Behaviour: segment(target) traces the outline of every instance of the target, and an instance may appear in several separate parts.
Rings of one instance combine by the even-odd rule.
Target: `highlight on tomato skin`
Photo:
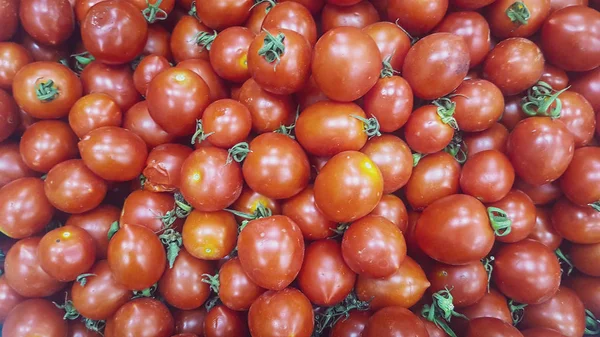
[[[0,0],[0,291],[0,336],[21,337],[570,337],[600,336],[600,0]]]

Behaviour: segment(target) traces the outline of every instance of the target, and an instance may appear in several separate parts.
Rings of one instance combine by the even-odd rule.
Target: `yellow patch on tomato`
[[[248,69],[247,60],[247,53],[243,53],[239,59],[238,62],[241,68],[246,69]]]
[[[256,210],[259,204],[261,204],[265,207],[267,207],[268,203],[264,198],[259,198],[251,204],[250,209],[250,213],[254,213]]]
[[[381,175],[380,172],[376,166],[369,158],[365,158],[360,162],[359,166],[361,173],[365,174],[372,178],[373,179],[380,179]]]
[[[71,235],[71,233],[67,231],[66,231],[62,233],[62,237],[65,239],[68,239]]]

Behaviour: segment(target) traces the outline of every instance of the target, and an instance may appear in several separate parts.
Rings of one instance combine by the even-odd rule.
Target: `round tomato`
[[[50,301],[45,299],[32,299],[20,303],[14,308],[8,316],[2,328],[2,335],[14,337],[42,336],[47,337],[58,337],[67,336],[68,330],[67,321],[63,319],[63,312],[59,309]]]
[[[550,12],[551,0],[526,0],[515,2],[512,0],[500,0],[495,2],[486,9],[486,17],[491,29],[492,34],[497,37],[503,39],[509,37],[528,37],[536,33],[545,21]]]
[[[575,291],[578,296],[583,303],[586,309],[593,313],[596,317],[600,316],[600,278],[589,277],[584,275],[577,275],[569,278],[566,285],[570,288]]]
[[[499,319],[491,317],[481,317],[470,321],[465,337],[494,337],[498,336],[507,337],[522,337],[522,335],[517,328],[513,327],[510,323],[505,322]]]
[[[569,82],[569,78],[566,72],[559,68],[548,63],[545,63],[544,67],[544,71],[539,81],[547,82],[554,90],[560,90],[564,89],[568,86]]]
[[[328,100],[327,96],[323,93],[314,80],[313,76],[310,76],[308,80],[302,90],[298,92],[294,95],[301,112],[311,105],[315,103]]]
[[[506,148],[506,144],[509,133],[505,126],[499,123],[494,123],[491,127],[483,131],[479,132],[470,133],[463,135],[463,140],[468,152],[468,156],[472,156],[480,152],[488,150],[495,150],[505,154]]]
[[[49,1],[47,0],[24,0],[20,2],[19,11],[20,23],[24,30],[34,39],[42,44],[53,45],[58,45],[66,41],[73,33],[75,26],[75,16],[71,5],[68,0]]]
[[[589,244],[600,243],[600,212],[588,206],[580,206],[575,204],[564,198],[560,198],[553,206],[551,216],[553,227],[559,234],[569,241],[580,244]]]
[[[569,250],[568,254],[571,260],[576,269],[587,275],[600,277],[600,263],[598,263],[600,256],[600,243],[593,244],[573,244]]]
[[[387,13],[389,21],[395,22],[409,33],[415,36],[424,36],[440,23],[444,17],[448,8],[448,0],[428,0],[422,3],[401,1],[402,0],[388,0]]]
[[[33,124],[25,130],[20,143],[20,150],[23,160],[30,168],[39,172],[47,172],[56,165],[66,160],[77,157],[77,137],[69,127],[68,124],[61,121],[47,120],[43,120]]]
[[[19,2],[15,0],[7,0],[3,2],[4,9],[0,15],[0,18],[3,23],[3,29],[1,34],[0,32],[0,41],[5,41],[10,39],[16,32],[19,25],[18,8],[19,10]]]
[[[250,332],[253,337],[289,336],[300,337],[308,337],[312,335],[314,325],[312,305],[305,295],[293,288],[288,288],[278,291],[269,291],[260,296],[251,306],[248,315],[248,321]]]
[[[222,265],[219,271],[219,297],[225,306],[233,310],[242,311],[248,310],[252,304],[265,290],[254,283],[243,270],[240,260],[236,257],[229,260]]]
[[[504,99],[502,93],[498,87],[492,83],[488,81],[480,79],[465,80],[454,92],[451,99],[456,105],[453,116],[456,120],[458,127],[461,131],[473,132],[482,131],[490,128],[499,120],[503,113],[504,109]]]
[[[151,149],[163,144],[175,141],[176,136],[166,131],[152,118],[148,109],[148,101],[142,101],[135,104],[125,113],[123,121],[123,128],[131,131],[140,137],[146,144]]]
[[[250,11],[250,15],[248,19],[244,25],[247,28],[255,35],[260,34],[264,20],[266,16],[270,11],[270,10],[274,8],[273,4],[266,1],[256,4]],[[309,11],[310,18],[312,19],[312,16]],[[316,30],[315,32],[315,40],[316,38]]]
[[[434,32],[446,32],[455,34],[464,38],[470,53],[470,68],[478,66],[484,59],[491,48],[490,33],[490,28],[488,23],[482,15],[473,11],[458,12],[448,13],[439,25],[435,28]]]
[[[323,32],[326,32],[332,29],[340,27],[351,27],[362,28],[380,21],[379,14],[373,4],[369,1],[361,1],[355,4],[347,6],[341,6],[329,3],[325,5],[321,13],[321,27]]]
[[[247,107],[238,101],[231,99],[221,99],[210,104],[204,111],[202,117],[202,125],[200,137],[195,139],[196,143],[205,139],[212,145],[222,148],[227,149],[247,139],[252,127],[252,117],[250,112]]]
[[[82,228],[75,226],[64,226],[50,231],[44,235],[39,243],[38,250],[38,257],[40,265],[49,275],[58,280],[64,282],[73,281],[80,275],[85,273],[91,268],[95,261],[96,256],[94,239]]]
[[[172,50],[174,60],[179,63],[186,60],[195,59],[204,59],[208,60],[209,56],[209,50],[214,39],[212,30],[199,21],[195,16],[187,15],[178,20],[172,31],[172,34],[170,40],[170,49]]]
[[[458,333],[466,331],[469,320],[473,320],[482,317],[490,317],[499,319],[507,323],[512,324],[512,314],[508,306],[507,299],[492,287],[489,292],[486,292],[482,298],[476,303],[470,306],[466,307],[460,309],[460,313],[464,314],[468,318],[457,317],[452,320],[452,327],[454,331]]]
[[[381,21],[373,23],[363,28],[363,32],[367,33],[376,43],[380,52],[382,60],[380,61],[387,61],[393,70],[401,70],[407,53],[411,46],[411,41],[408,35],[398,26],[390,22]],[[412,94],[408,94],[406,97],[410,97],[412,103]],[[377,84],[373,89],[377,88]],[[408,92],[412,93],[412,89]],[[407,86],[409,90],[411,88]]]
[[[218,34],[211,46],[210,55],[210,62],[215,72],[223,79],[238,83],[242,83],[251,77],[248,65],[248,56],[249,48],[255,37],[254,33],[244,27],[236,27],[228,28]]]
[[[547,208],[536,208],[536,222],[532,232],[529,234],[528,238],[538,241],[542,243],[552,250],[556,250],[562,242],[563,237],[554,229],[551,219],[551,210]]]
[[[424,105],[414,111],[410,116],[404,128],[404,134],[407,142],[411,149],[419,153],[429,154],[441,151],[450,144],[455,133],[456,121],[453,116],[454,110],[454,106],[445,107],[437,103]]]
[[[407,229],[408,220],[408,216],[406,207],[403,202],[400,198],[393,194],[386,194],[388,195],[383,195],[380,201],[375,208],[369,215],[376,215],[381,216],[392,222],[395,225],[403,232]]]
[[[528,328],[541,327],[548,328],[559,332],[568,337],[576,337],[583,336],[586,325],[586,318],[584,305],[576,293],[572,290],[562,286],[556,293],[556,294],[546,301],[540,304],[533,304],[526,307],[524,311],[524,315],[519,327]]]
[[[524,112],[522,108],[523,98],[521,95],[514,95],[516,96],[505,97],[505,107],[504,112],[499,122],[504,125],[508,130],[513,130],[516,125],[522,120],[528,117]]]
[[[280,205],[279,201],[272,198],[269,198],[261,194],[254,191],[246,186],[245,186],[240,196],[230,208],[236,211],[252,215],[255,215],[260,204],[270,210],[272,215],[277,215],[282,214]],[[245,218],[236,215],[235,217],[238,222],[242,222]]]
[[[235,248],[238,231],[238,227],[234,215],[227,211],[205,212],[194,210],[188,216],[185,221],[182,232],[183,244],[188,252],[196,258],[204,260],[219,260],[225,258]]]
[[[179,310],[173,312],[174,317],[175,321],[175,333],[191,333],[201,337],[204,332],[203,327],[206,313],[206,309],[203,307],[196,310],[183,311]]]
[[[594,134],[596,124],[594,111],[590,103],[581,95],[573,91],[566,91],[557,96],[561,103],[560,116],[559,121],[563,122],[574,138],[576,147],[581,147],[586,145],[592,141]]]
[[[20,123],[20,116],[18,108],[14,100],[8,93],[1,89],[0,90],[0,143],[6,139],[16,130]]]
[[[174,197],[170,194],[152,192],[144,190],[136,190],[127,196],[123,204],[119,221],[121,225],[137,225],[146,227],[158,234],[168,227],[180,227],[180,222],[169,223],[169,218],[167,213],[174,209],[175,205]]]
[[[309,10],[302,3],[289,1],[291,2],[282,2],[268,10],[267,9],[267,14],[262,22],[262,29],[270,30],[276,28],[285,29],[294,31],[305,37],[313,47],[317,40],[317,27],[314,19]],[[255,32],[257,35],[259,32]]]
[[[371,316],[368,321],[365,329],[361,335],[365,337],[390,337],[399,336],[428,337],[429,335],[423,322],[415,315],[407,309],[396,306],[392,306],[381,309]]]
[[[166,337],[171,336],[174,330],[174,320],[168,308],[161,302],[152,298],[139,298],[128,302],[121,307],[107,322],[107,331],[109,325],[112,326],[112,331],[115,336],[147,336]]]
[[[521,332],[524,337],[564,337],[566,336],[554,330],[546,328],[532,328],[530,329],[522,330]]]
[[[0,42],[0,88],[5,89],[10,89],[12,86],[13,80],[17,72],[24,66],[32,62],[33,60],[31,55],[26,48],[19,44],[12,42]]]
[[[93,93],[84,96],[75,102],[71,108],[68,116],[69,124],[76,135],[81,138],[90,131],[103,126],[120,126],[122,121],[122,113],[120,108],[116,101],[109,95],[102,93]]]
[[[365,154],[375,163],[380,170],[384,181],[384,193],[391,193],[396,191],[405,185],[408,181],[411,175],[413,168],[412,152],[406,143],[398,137],[391,135],[381,135],[383,136],[371,138],[360,151]]]
[[[539,205],[543,205],[548,204],[556,200],[562,196],[562,192],[557,181],[537,186],[529,184],[520,179],[516,179],[514,187],[517,189],[521,190],[531,198],[534,204]]]
[[[70,216],[65,223],[65,227],[70,225],[80,227],[87,231],[91,235],[95,242],[96,246],[96,253],[97,259],[106,259],[108,248],[108,233],[111,226],[114,222],[119,220],[121,209],[111,205],[104,204],[90,211],[80,214],[75,214]]]
[[[515,242],[520,241],[529,236],[535,227],[536,215],[536,211],[535,206],[530,198],[523,192],[519,190],[514,189],[506,194],[506,196],[496,202],[486,205],[489,207],[502,209],[506,214],[507,218],[511,220],[510,232],[497,236],[496,240],[502,242]]]
[[[469,157],[462,169],[460,179],[461,190],[465,193],[473,196],[483,202],[493,202],[498,201],[506,196],[509,192],[514,182],[515,176],[515,172],[508,158],[500,152],[495,150],[488,150]]]
[[[168,60],[165,57],[157,55],[148,55],[143,58],[135,69],[133,75],[133,79],[136,89],[141,95],[145,96],[147,91],[148,86],[151,81],[156,75],[165,70],[171,67]]]
[[[413,93],[411,88],[407,81],[399,76],[391,76],[389,77],[384,77],[378,80],[375,85],[363,98],[363,104],[365,113],[371,117],[375,117],[378,121],[380,126],[380,130],[386,132],[392,132],[396,131],[406,124],[413,109]]]
[[[169,60],[173,60],[172,51],[170,45],[170,40],[171,36],[170,31],[168,31],[160,25],[148,25],[148,36],[143,50],[142,55],[156,55],[161,56]]]
[[[9,286],[6,280],[6,276],[0,276],[0,323],[4,323],[8,315],[13,308],[18,304],[24,301],[25,299]]]
[[[97,93],[104,93],[112,97],[121,108],[122,111],[126,111],[133,106],[136,102],[140,101],[141,97],[137,91],[133,79],[133,73],[129,65],[113,66],[107,65],[98,61],[94,61],[85,67],[81,74],[81,81],[83,85],[84,94]]]
[[[273,94],[263,89],[251,77],[241,87],[239,93],[239,101],[247,107],[251,114],[252,128],[255,132],[260,133],[271,132],[293,123],[296,107],[291,95],[279,95]]]
[[[196,14],[201,22],[202,22],[209,27],[216,30],[222,30],[229,27],[242,25],[249,16],[251,8],[254,4],[252,0],[198,0],[196,3]]]
[[[204,324],[204,330],[203,332],[205,337],[214,337],[237,336],[248,336],[248,327],[246,321],[241,314],[222,305],[217,305],[206,314]]]
[[[570,76],[573,78],[570,78],[571,90],[577,92],[581,94],[587,99],[596,112],[600,107],[600,95],[598,94],[600,91],[600,67],[593,70],[583,73],[576,74],[579,76]],[[554,89],[561,90],[557,87],[553,86]],[[600,123],[597,123],[597,127],[600,127]],[[600,133],[598,130],[597,128],[597,133]]]
[[[453,300],[453,304],[456,308],[460,308],[472,305],[481,300],[487,291],[488,283],[488,275],[483,265],[480,261],[474,261],[465,265],[455,266],[439,263],[435,263],[428,273],[428,278],[431,283],[431,287],[429,288],[429,292],[434,293],[446,289],[451,289]]]
[[[459,183],[461,172],[461,165],[449,154],[445,152],[438,152],[423,157],[414,168],[405,189],[405,194],[408,202],[412,208],[418,210],[426,207],[433,202],[443,197],[458,193],[459,189]]]
[[[349,311],[348,317],[344,317],[334,324],[330,332],[330,337],[359,337],[362,333],[366,327],[370,314],[369,312],[356,310]]]
[[[209,93],[211,102],[230,97],[229,96],[229,89],[222,78],[217,74],[208,60],[202,59],[189,59],[178,63],[177,67],[185,68],[191,70],[200,76],[205,82],[208,85],[210,93]]]
[[[596,147],[584,147],[574,151],[573,159],[564,173],[560,181],[560,187],[567,198],[578,205],[586,205],[596,203],[600,201],[600,178],[596,173],[600,168],[600,148]]]
[[[36,175],[36,172],[29,168],[22,159],[19,149],[19,144],[9,142],[0,143],[0,188],[15,180],[25,177],[31,177]],[[21,222],[20,226],[22,226]]]
[[[181,168],[185,160],[194,150],[184,145],[168,143],[156,146],[150,152],[146,161],[146,166],[142,173],[146,178],[144,185],[144,189],[156,192],[172,192],[179,188],[181,183]]]
[[[304,190],[292,197],[284,201],[281,208],[281,214],[289,217],[296,223],[301,230],[303,235],[306,240],[315,240],[324,239],[334,234],[333,230],[337,228],[337,223],[326,218],[317,207],[315,203],[314,189],[312,185],[308,185]]]

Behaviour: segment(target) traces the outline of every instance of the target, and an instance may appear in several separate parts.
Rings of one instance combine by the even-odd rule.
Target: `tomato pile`
[[[0,336],[13,337],[564,337],[600,336],[600,0],[103,0],[0,0]]]

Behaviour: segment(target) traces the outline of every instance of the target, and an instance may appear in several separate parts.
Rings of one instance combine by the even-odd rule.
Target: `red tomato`
[[[501,117],[504,110],[504,99],[499,88],[489,81],[478,79],[472,79],[470,80],[465,80],[453,93],[452,101],[456,104],[454,117],[458,126],[461,131],[474,132],[486,130],[493,126]]]
[[[500,121],[508,130],[512,130],[520,121],[528,117],[523,111],[522,106],[522,101],[523,97],[519,95],[514,95],[516,96],[505,97],[505,109]]]
[[[284,3],[283,2],[291,1],[299,3],[303,5],[314,15],[318,14],[321,10],[325,3],[325,0],[283,0],[280,2]],[[355,3],[360,1],[360,0],[353,2]]]
[[[189,59],[178,63],[177,67],[185,68],[193,71],[201,77],[209,87],[209,93],[211,102],[230,97],[229,96],[229,90],[224,82],[224,80],[218,76],[208,60],[200,59]]]
[[[11,182],[20,178],[35,176],[36,172],[32,170],[24,163],[19,150],[19,144],[10,142],[5,142],[0,145],[0,188],[1,188]]]
[[[535,206],[530,198],[520,190],[512,189],[505,197],[498,201],[487,205],[487,206],[501,209],[507,213],[507,217],[511,220],[510,233],[502,236],[497,236],[496,240],[502,242],[515,242],[520,241],[529,236],[535,227],[536,211]]]
[[[524,337],[564,337],[566,336],[562,334],[551,329],[545,328],[534,328],[530,329],[522,330],[521,332]]]
[[[378,121],[380,126],[380,130],[386,132],[392,132],[396,131],[406,124],[413,109],[413,93],[411,88],[407,81],[399,76],[392,76],[390,77],[384,77],[378,80],[375,85],[363,98],[363,104],[365,112],[369,117],[375,117]]]
[[[574,138],[576,147],[580,147],[588,145],[592,140],[594,133],[596,124],[594,111],[590,103],[581,95],[573,91],[565,91],[558,96],[561,102],[560,118],[558,120],[563,122]]]
[[[600,148],[594,147],[586,147],[578,149],[574,152],[573,159],[560,180],[560,187],[567,198],[576,204],[585,206],[596,203],[600,200],[600,178],[596,174],[600,168]]]
[[[470,53],[470,68],[478,66],[483,61],[485,57],[491,49],[490,30],[488,23],[482,15],[476,12],[466,11],[464,12],[458,12],[448,13],[442,21],[434,30],[434,32],[446,32],[455,34],[464,38]]]
[[[175,321],[175,331],[178,333],[191,333],[196,335],[202,337],[204,332],[203,327],[206,313],[206,309],[203,307],[196,310],[182,311],[178,310],[173,313]]]
[[[494,289],[492,288],[490,292],[486,292],[482,298],[476,303],[470,306],[460,309],[460,312],[466,316],[469,320],[466,320],[461,317],[457,317],[452,320],[452,327],[454,331],[458,333],[462,332],[466,332],[468,322],[477,318],[486,317],[496,318],[512,325],[512,314],[508,307],[507,300],[504,296]]]
[[[45,0],[22,0],[19,6],[19,14],[21,26],[30,36],[40,43],[50,45],[57,45],[63,43],[70,37],[74,30],[75,26],[75,19],[73,10],[71,4],[66,0],[51,1]]]
[[[571,85],[571,90],[577,92],[581,94],[587,99],[596,112],[600,107],[600,95],[597,94],[600,92],[600,67],[595,69],[584,73],[579,73],[578,76],[572,76],[570,83]],[[600,123],[597,123],[597,126],[600,127]],[[554,89],[561,90],[557,88],[553,86]]]
[[[233,310],[244,311],[249,309],[251,305],[265,290],[254,283],[247,275],[244,271],[239,258],[236,257],[224,263],[219,271],[219,297],[225,306]]]
[[[0,276],[0,322],[4,323],[8,315],[12,309],[20,303],[24,301],[25,299],[9,286],[6,280],[6,276]]]
[[[327,101],[328,99],[327,97],[316,84],[313,77],[311,75],[303,89],[295,94],[295,98],[299,106],[301,111],[305,110],[306,108],[315,103],[322,101]],[[232,99],[233,97],[233,91],[232,93]]]
[[[127,0],[136,6],[140,10],[147,21],[152,24],[159,20],[163,20],[167,18],[168,14],[173,10],[175,2],[174,0],[166,0],[156,1],[156,0],[151,3],[144,0]]]
[[[486,17],[491,29],[492,34],[497,37],[503,39],[509,37],[528,37],[536,33],[545,21],[550,12],[551,0],[526,0],[516,3],[511,0],[500,0],[495,2],[486,9]]]
[[[560,198],[553,206],[551,216],[553,228],[564,238],[572,242],[580,244],[589,244],[600,243],[600,212],[588,206],[580,206],[575,204],[564,198]]]
[[[156,192],[172,192],[179,188],[181,183],[181,168],[185,159],[194,151],[186,146],[178,144],[173,144],[169,143],[156,146],[150,152],[146,161],[146,166],[142,173],[146,178],[144,185],[144,189]]]
[[[567,281],[566,285],[570,288],[575,291],[587,310],[590,310],[597,318],[600,314],[600,278],[589,277],[583,275],[571,276]]]
[[[247,60],[249,47],[255,37],[254,33],[244,27],[230,27],[219,33],[210,47],[210,62],[215,72],[223,79],[238,83],[242,83],[251,77],[250,74]]]
[[[459,181],[461,173],[461,165],[449,154],[445,152],[439,152],[423,157],[414,168],[405,189],[405,194],[408,202],[414,210],[418,210],[423,209],[433,202],[443,197],[458,193],[459,189]]]
[[[480,152],[488,150],[495,150],[505,154],[506,148],[506,143],[509,133],[505,126],[499,123],[494,123],[491,127],[483,131],[474,133],[470,133],[463,135],[463,140],[467,148],[468,156],[472,156]]]
[[[0,32],[0,41],[4,41],[8,40],[16,33],[19,23],[18,11],[19,7],[19,2],[14,0],[6,0],[2,2],[2,4],[4,9],[1,14],[0,18],[3,23],[3,29],[1,34]]]
[[[183,244],[188,252],[196,258],[204,260],[219,260],[224,258],[231,253],[235,246],[238,232],[238,226],[233,215],[229,212],[225,211],[209,212],[201,212],[194,209],[186,219],[182,232]]]
[[[455,132],[456,122],[452,116],[454,109],[451,105],[449,108],[432,104],[428,104],[420,107],[413,112],[405,125],[404,132],[406,140],[411,149],[419,153],[426,154],[440,152],[451,142]]]
[[[255,337],[288,336],[301,337],[309,337],[313,331],[313,310],[310,301],[299,291],[293,288],[288,288],[278,291],[269,291],[260,296],[251,306],[248,315],[248,322],[251,335]]]
[[[554,90],[560,90],[564,89],[568,86],[569,82],[569,78],[566,72],[559,68],[548,63],[544,64],[544,71],[539,81],[547,82]]]
[[[510,337],[522,337],[522,335],[517,328],[513,327],[510,323],[505,322],[499,319],[490,317],[481,317],[470,321],[465,337],[493,337],[497,336]]]
[[[600,255],[600,242],[595,244],[589,244],[585,245],[577,244],[573,244],[570,249],[568,254],[572,262],[577,269],[585,274],[592,276],[600,276],[600,264],[598,263]]]
[[[90,131],[105,126],[120,126],[122,121],[122,113],[120,107],[112,97],[103,93],[93,93],[84,96],[75,102],[71,108],[68,116],[69,124],[76,135],[81,138]]]
[[[358,3],[351,5],[343,5],[341,6],[330,3],[326,4],[323,9],[321,15],[321,27],[323,32],[326,32],[332,29],[340,27],[351,27],[362,28],[380,21],[379,13],[371,2],[367,1],[359,1]]]
[[[270,10],[274,8],[273,4],[266,2],[255,4],[250,11],[250,15],[248,19],[244,25],[247,28],[255,35],[260,34],[264,20],[266,16],[270,11]],[[316,39],[316,26],[315,28],[315,41]],[[310,15],[311,20],[313,15]]]
[[[317,207],[315,203],[314,189],[312,185],[308,185],[304,190],[283,202],[281,210],[281,214],[289,217],[296,223],[301,230],[303,235],[306,240],[315,240],[324,239],[334,234],[333,229],[337,228],[337,223],[326,218]]]
[[[172,51],[170,45],[170,40],[171,36],[170,31],[167,31],[163,26],[157,25],[148,25],[148,37],[146,43],[142,52],[142,55],[156,55],[161,56],[169,60],[173,60]],[[177,14],[173,14],[174,16]]]
[[[175,202],[174,198],[171,194],[151,192],[144,190],[136,190],[127,196],[123,204],[119,221],[120,225],[137,225],[146,227],[157,233],[162,232],[167,226],[166,221],[167,213],[171,211],[175,206]],[[176,222],[168,226],[180,227],[180,223]]]
[[[18,108],[13,98],[5,91],[0,89],[0,142],[6,139],[16,130],[20,123],[20,117]]]
[[[203,59],[208,60],[211,43],[214,40],[212,36],[213,32],[195,17],[190,15],[184,15],[176,24],[172,31],[172,34],[170,40],[170,49],[172,50],[174,60],[179,63],[186,60],[195,59]]]
[[[50,301],[43,299],[32,299],[20,303],[13,309],[6,319],[2,328],[2,334],[8,336],[14,337],[45,336],[52,337],[67,336],[68,328],[67,321],[63,320],[63,312],[59,309]]]
[[[112,326],[112,331],[115,336],[146,336],[167,337],[172,335],[174,328],[174,320],[168,308],[161,302],[152,298],[139,298],[128,302],[121,307],[107,322],[107,331],[109,326]]]
[[[535,304],[527,306],[524,311],[524,315],[519,327],[528,328],[541,327],[548,328],[559,332],[567,337],[578,337],[583,335],[586,327],[586,322],[585,309],[583,303],[574,291],[565,287],[561,287],[556,294],[546,301],[540,304]]]
[[[334,324],[330,332],[330,337],[360,337],[366,326],[371,313],[365,311],[351,310],[347,318],[344,317]]]
[[[438,262],[428,271],[428,278],[431,283],[429,290],[431,294],[446,289],[451,289],[453,298],[453,304],[456,308],[460,308],[472,305],[481,300],[487,291],[488,283],[488,275],[483,265],[480,261],[474,261],[468,264],[459,266],[446,265]]]
[[[401,70],[407,53],[411,45],[410,37],[398,26],[390,22],[383,22],[376,22],[363,28],[363,32],[367,33],[376,43],[380,52],[383,61],[389,58],[389,63],[394,70]],[[412,98],[412,94],[408,96]]]
[[[303,4],[296,2],[281,2],[270,9],[262,22],[262,28],[270,31],[275,28],[285,29],[294,31],[305,37],[312,47],[314,46],[317,40],[317,27],[314,19],[309,10]],[[258,35],[260,31],[260,26],[259,31],[254,33]]]
[[[407,309],[396,306],[390,306],[382,309],[378,311],[369,318],[366,328],[362,334],[365,337],[402,337],[406,336],[423,337],[428,337],[429,335],[423,322],[418,319],[416,315],[415,315]]]
[[[167,132],[152,118],[148,109],[148,105],[147,101],[142,101],[135,104],[125,113],[123,121],[123,128],[131,131],[144,140],[148,148],[153,148],[163,144],[172,142],[175,140],[176,136]]]
[[[171,67],[168,60],[165,57],[157,55],[147,55],[140,61],[133,74],[133,80],[137,91],[142,95],[146,95],[147,89],[149,84],[156,75],[165,70]]]
[[[47,172],[56,165],[62,162],[77,157],[77,137],[65,122],[50,120],[43,120],[33,124],[25,130],[20,143],[20,150],[22,158],[26,165],[32,169],[39,172]]]
[[[289,125],[294,122],[294,116],[296,108],[291,95],[278,95],[270,93],[260,87],[251,77],[242,86],[240,90],[238,100],[248,108],[251,114],[252,124],[252,128],[255,132],[260,133],[271,132],[279,129],[285,125]]]
[[[200,139],[195,141],[199,142],[203,139],[207,139],[210,144],[222,148],[227,149],[247,139],[252,127],[252,117],[250,112],[246,106],[236,100],[230,99],[221,99],[210,104],[204,111],[202,117],[202,134]]]
[[[24,46],[13,42],[0,42],[0,88],[9,90],[12,86],[13,80],[17,72],[23,67],[33,61],[32,56]]]
[[[80,227],[87,231],[91,235],[95,242],[96,246],[96,253],[97,259],[106,259],[108,248],[108,232],[112,223],[119,220],[121,209],[111,205],[103,204],[92,210],[85,213],[71,215],[65,223],[65,227],[70,225]]]
[[[96,256],[94,239],[82,228],[75,226],[64,226],[50,231],[44,235],[39,243],[38,250],[38,257],[40,265],[49,275],[58,280],[64,282],[73,281],[80,275],[85,273],[91,268],[95,261]]]
[[[280,205],[278,200],[273,199],[256,192],[246,186],[245,186],[240,196],[234,203],[230,208],[237,211],[248,214],[255,214],[259,205],[261,205],[269,209],[273,215],[277,215],[282,214]],[[242,222],[245,218],[236,215],[235,217],[238,222]]]
[[[204,336],[207,337],[243,336],[248,336],[248,327],[245,319],[243,319],[241,314],[222,305],[217,305],[206,314],[204,325]]]
[[[121,108],[122,111],[126,111],[133,106],[136,102],[140,101],[141,97],[137,91],[133,79],[133,74],[131,69],[128,65],[114,66],[110,66],[98,61],[94,61],[85,67],[81,74],[81,81],[83,85],[84,94],[97,93],[104,93],[112,97]]]
[[[514,182],[515,176],[514,170],[508,158],[503,154],[495,150],[488,150],[469,157],[462,169],[460,180],[461,189],[463,193],[471,195],[483,202],[493,202],[498,201],[506,196],[509,192]]]
[[[381,216],[392,222],[395,225],[403,232],[407,229],[408,221],[408,216],[406,208],[402,199],[393,194],[386,194],[388,195],[383,195],[380,201],[375,208],[369,215],[376,215]]]
[[[535,226],[533,230],[527,238],[541,242],[552,250],[556,250],[560,245],[563,239],[561,235],[553,228],[551,218],[551,214],[549,209],[545,208],[536,208],[536,222]]]
[[[196,14],[201,22],[202,22],[209,27],[216,30],[222,30],[229,27],[242,25],[249,16],[251,8],[254,4],[252,0],[198,0],[196,3]]]

